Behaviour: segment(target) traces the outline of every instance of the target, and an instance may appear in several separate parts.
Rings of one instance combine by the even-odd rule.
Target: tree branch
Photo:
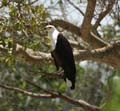
[[[25,59],[26,62],[31,63],[42,65],[44,64],[42,63],[49,62],[47,61],[52,60],[51,55],[50,53],[46,53],[38,51],[32,51],[34,50],[27,48],[28,49],[24,49],[21,45],[17,44],[16,49],[16,53],[15,54],[17,58],[18,56],[24,59]]]
[[[67,0],[69,3],[70,4],[79,12],[80,12],[81,15],[84,16],[84,12],[83,14],[82,10],[79,9],[74,3],[69,0]]]
[[[22,93],[22,94],[36,98],[42,99],[40,98],[46,99],[59,98],[67,102],[77,106],[80,107],[81,107],[88,110],[93,111],[100,111],[100,108],[96,106],[90,104],[82,100],[77,100],[73,99],[70,97],[63,94],[61,94],[57,92],[47,90],[40,87],[34,83],[28,80],[25,81],[37,88],[46,93],[46,94],[35,93],[24,90],[19,88],[10,86],[8,85],[4,85],[0,84],[0,87],[8,90],[14,91],[18,93]]]
[[[98,18],[94,25],[94,27],[96,30],[99,25],[102,19],[111,11],[116,0],[111,0],[108,5],[107,5],[105,10],[104,10],[100,13]]]
[[[75,58],[76,56],[76,60],[91,60],[95,61],[99,63],[105,63],[109,65],[114,67],[115,68],[120,68],[120,42],[117,43],[113,44],[112,44],[102,48],[100,48],[93,50],[90,51],[86,50],[81,50],[77,51],[75,55],[76,55]]]
[[[105,63],[114,67],[115,68],[120,68],[120,42],[116,42],[118,43],[110,44],[107,46],[100,48],[99,48],[92,50],[75,50],[74,52],[74,56],[76,61],[86,60],[90,60],[95,61],[101,63]],[[51,64],[53,61],[50,53],[46,53],[38,51],[34,51],[32,50],[27,48],[25,51],[25,48],[24,50],[22,46],[17,44],[15,56],[19,59],[19,58],[23,58],[24,61],[25,59],[27,64],[27,62],[29,63],[42,65],[42,66],[46,64]],[[49,63],[47,62],[50,61]]]
[[[97,30],[94,30],[90,32],[90,35],[89,35],[89,40],[90,41],[89,44],[90,44],[90,46],[92,47],[92,49],[101,48],[101,47],[104,47],[110,44],[109,43],[105,41],[100,37],[95,34],[97,33]],[[94,31],[95,31],[95,32]],[[93,33],[94,32],[94,33]]]
[[[50,73],[49,72],[41,71],[35,71],[29,70],[29,72],[37,73],[41,73],[40,74],[47,77],[48,78],[57,78],[55,79],[59,78],[59,79],[63,77],[62,74],[63,76],[63,71]]]
[[[84,40],[89,42],[90,39],[89,38],[91,26],[91,23],[94,12],[96,4],[96,0],[88,0],[88,4],[86,10],[86,11],[82,25],[81,29],[81,33]]]
[[[62,15],[65,21],[68,21],[66,12],[64,6],[63,1],[61,0],[58,2],[62,13]]]
[[[43,94],[35,93],[28,91],[15,87],[14,87],[7,85],[0,84],[0,87],[5,89],[13,91],[24,94],[25,95],[30,96],[36,98],[40,98],[38,99],[42,98],[47,99],[54,98],[53,95],[47,94]]]
[[[7,3],[1,5],[0,8],[4,8],[2,7],[9,5],[10,1],[5,2]]]
[[[73,24],[63,20],[60,20],[56,19],[58,20],[53,20],[47,24],[49,24],[56,25],[62,27],[62,28],[67,30],[79,36],[81,35],[80,30],[80,28],[74,25]]]
[[[81,36],[81,28],[78,27],[74,25],[73,24],[63,20],[61,20],[55,19],[57,20],[53,20],[50,22],[46,24],[50,24],[54,25],[59,26],[64,29],[71,32],[71,33],[75,34],[79,37],[81,37],[84,41],[84,36]],[[88,40],[90,40],[86,42],[91,43],[92,43],[92,47],[97,48],[102,47],[107,45],[99,39],[101,38],[97,37],[97,38],[90,33],[89,36]],[[87,30],[85,29],[84,29],[85,31]]]
[[[45,92],[46,93],[50,94],[56,97],[57,98],[59,98],[74,105],[81,107],[85,109],[87,109],[91,111],[100,111],[100,108],[96,106],[92,105],[88,103],[83,100],[77,100],[73,99],[70,97],[62,94],[58,92],[59,93],[57,93],[53,91],[46,90],[42,88],[38,85],[32,82],[27,79],[25,79],[26,82],[41,90]]]

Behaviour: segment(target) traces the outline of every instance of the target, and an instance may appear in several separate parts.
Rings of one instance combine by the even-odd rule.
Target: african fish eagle
[[[75,83],[76,71],[75,62],[74,60],[72,48],[70,44],[67,39],[63,36],[63,34],[58,31],[55,27],[56,26],[51,25],[47,25],[46,28],[48,32],[48,36],[49,36],[51,40],[51,44],[53,49],[51,52],[51,54],[54,60],[57,70],[61,69],[59,68],[61,67],[64,71],[63,78],[67,83],[70,87],[72,89],[76,88],[75,87]]]

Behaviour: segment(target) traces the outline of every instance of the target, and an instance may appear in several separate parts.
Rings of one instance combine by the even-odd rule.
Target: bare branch
[[[74,25],[73,24],[63,20],[57,20],[59,19],[55,20],[54,20],[48,23],[51,24],[56,25],[62,27],[62,28],[67,30],[79,36],[81,35],[80,30],[80,28]]]
[[[11,0],[8,1],[4,4],[1,5],[0,8],[4,8],[2,7],[9,5],[10,1]]]
[[[0,47],[0,52],[5,53],[7,52],[7,48],[6,50],[1,44]]]
[[[79,37],[80,37],[84,40],[85,39],[84,36],[81,36],[81,28],[78,27],[74,25],[73,24],[63,20],[57,20],[59,19],[55,20],[54,20],[48,23],[51,24],[56,25],[62,27],[62,28],[68,30],[66,31],[70,31],[70,32],[75,34]],[[100,37],[95,37],[94,35],[89,32],[90,33],[89,36],[88,40],[90,40],[86,42],[91,43],[92,43],[92,47],[97,48],[101,47],[106,46],[106,43],[101,41],[99,38]],[[84,29],[85,32],[83,33],[85,34],[88,32],[86,31],[88,30]],[[87,24],[86,25],[87,27]]]
[[[94,23],[94,27],[96,30],[99,25],[102,19],[111,11],[116,0],[111,0],[108,5],[107,5],[105,10],[104,10],[100,13],[98,18],[95,24]]]
[[[53,95],[47,94],[41,94],[35,93],[28,91],[15,87],[10,86],[8,85],[4,85],[0,84],[0,87],[5,89],[13,91],[24,94],[25,95],[30,96],[36,98],[42,98],[46,99],[47,97],[47,99],[54,98]]]
[[[90,48],[93,49],[101,48],[107,46],[109,43],[101,38],[99,35],[96,34],[98,34],[96,29],[95,31],[92,26],[92,29],[89,34],[88,36],[88,40],[85,42],[89,43]],[[83,37],[83,39],[84,39],[84,38]]]
[[[60,78],[58,79],[62,78],[63,72],[64,71],[50,73],[49,72],[41,71],[35,71],[29,70],[29,72],[38,73],[42,75],[47,77],[48,78],[57,78],[55,79]]]
[[[26,60],[27,62],[31,63],[40,64],[38,65],[43,65],[43,61],[44,63],[50,60],[52,60],[51,55],[50,53],[38,52],[36,50],[36,52],[31,49],[27,48],[28,49],[24,49],[21,45],[17,44],[16,49],[16,54],[15,52],[16,57],[17,55],[22,58]]]
[[[74,3],[69,0],[67,0],[69,3],[70,4],[79,12],[80,12],[81,15],[84,16],[84,12],[83,14],[82,10],[79,10],[81,9],[77,7]]]
[[[62,13],[62,15],[65,21],[68,21],[67,16],[65,9],[63,5],[64,5],[62,0],[61,0],[58,2]]]
[[[101,63],[105,63],[112,66],[116,68],[120,68],[120,42],[112,44],[108,44],[108,45],[101,48],[99,48],[89,51],[91,50],[75,50],[74,52],[74,56],[76,61],[86,60],[90,60],[95,61]],[[25,51],[22,47],[23,46],[17,45],[17,47],[15,55],[16,57],[20,57],[17,59],[23,58],[24,61],[25,59],[27,64],[27,62],[29,63],[43,65],[41,66],[48,64],[48,61],[51,61],[49,62],[51,65],[52,59],[51,55],[50,53],[46,53],[38,51],[34,51],[30,49],[27,48]]]
[[[53,91],[46,90],[42,88],[36,84],[32,82],[27,79],[25,79],[25,81],[37,88],[45,92],[46,93],[53,95],[53,97],[59,98],[74,105],[81,107],[85,109],[87,109],[91,111],[100,111],[100,108],[96,106],[92,105],[88,103],[83,100],[77,100],[73,99],[70,97],[62,94],[58,92],[59,93],[57,93]]]
[[[33,5],[37,2],[39,1],[37,0],[33,0],[35,1],[32,1],[28,4]]]
[[[120,42],[106,46],[102,48],[100,48],[93,50],[90,51],[86,50],[81,50],[77,51],[75,55],[76,55],[75,58],[76,56],[76,60],[81,60],[79,59],[84,60],[91,60],[95,61],[99,63],[105,63],[114,67],[115,68],[120,68]],[[77,56],[78,55],[80,56]]]
[[[94,12],[96,4],[96,0],[88,0],[88,3],[86,11],[82,25],[81,29],[81,33],[84,40],[87,41],[89,42],[87,43],[90,43],[89,38],[90,31],[91,27],[91,23]]]
[[[18,93],[22,93],[22,94],[36,98],[40,98],[39,99],[41,98],[46,99],[56,98],[59,98],[74,105],[81,107],[85,109],[87,109],[91,111],[100,111],[100,108],[96,106],[90,104],[82,100],[75,100],[69,97],[62,94],[47,90],[44,89],[40,87],[32,82],[28,80],[26,80],[29,84],[33,85],[33,86],[38,88],[46,93],[48,94],[45,94],[35,93],[28,91],[24,90],[19,88],[10,86],[8,85],[4,85],[0,84],[0,87],[8,90],[14,91]]]
[[[15,87],[7,85],[0,84],[0,87],[5,89],[13,91],[24,94],[25,95],[30,96],[36,98],[40,98],[38,99],[42,98],[47,99],[55,98],[59,98],[65,101],[80,107],[83,107],[84,109],[88,109],[92,111],[100,111],[100,108],[96,106],[90,104],[82,100],[75,100],[69,97],[59,93],[57,93],[53,91],[51,91],[44,89],[32,82],[27,79],[25,79],[26,82],[34,86],[35,87],[36,87],[45,92],[46,94],[35,93],[28,91]]]

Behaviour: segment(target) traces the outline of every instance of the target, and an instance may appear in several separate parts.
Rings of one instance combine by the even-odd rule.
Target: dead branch
[[[48,60],[52,60],[51,55],[50,53],[46,53],[37,51],[32,51],[34,50],[27,48],[28,49],[24,49],[21,45],[17,44],[16,48],[16,52],[15,55],[20,57],[24,59],[26,62],[31,63],[42,65],[43,65],[43,61],[44,63],[50,61]]]
[[[94,23],[94,27],[96,30],[99,25],[102,19],[111,11],[116,0],[111,0],[111,2],[109,2],[109,3],[106,7],[106,9],[102,11],[99,15],[98,20],[97,18],[95,25]]]
[[[30,96],[36,98],[38,98],[41,99],[39,98],[44,99],[42,98],[46,99],[55,98],[53,96],[49,94],[45,94],[35,93],[28,91],[15,87],[7,85],[0,84],[0,87],[5,89],[8,90],[14,91],[20,93],[24,94],[25,95]]]
[[[29,70],[29,72],[38,73],[48,78],[57,78],[55,79],[60,78],[58,79],[62,78],[63,72],[64,71],[50,73],[49,72],[41,71],[37,71]]]
[[[65,10],[64,5],[62,0],[60,0],[59,3],[60,8],[62,13],[62,15],[65,21],[68,21],[67,15]]]
[[[18,93],[22,93],[22,94],[36,98],[42,99],[40,98],[44,99],[59,98],[67,102],[77,106],[80,107],[81,107],[88,110],[93,111],[100,111],[100,108],[96,106],[90,104],[82,100],[76,100],[70,97],[63,94],[61,94],[57,92],[47,90],[40,87],[34,83],[28,80],[25,81],[27,82],[35,87],[39,88],[40,90],[46,93],[47,94],[35,93],[28,91],[15,87],[7,85],[0,84],[0,87],[5,89],[8,90],[14,91]]]
[[[97,32],[96,30],[94,34],[93,32],[95,31],[92,32],[91,30],[89,37],[91,39],[88,40],[90,45],[93,49],[98,48],[104,47],[108,45],[110,44],[95,34]]]
[[[62,27],[64,29],[73,33],[74,34],[75,34],[79,37],[80,37],[84,40],[85,40],[83,34],[81,37],[81,28],[80,28],[77,26],[73,25],[73,24],[63,20],[57,20],[59,19],[54,20],[48,23],[51,24]],[[106,44],[100,40],[100,37],[99,39],[94,36],[90,33],[89,36],[88,40],[90,40],[86,42],[91,43],[93,44],[91,44],[93,48],[97,48],[106,46]],[[84,30],[86,34],[86,29],[84,29]]]
[[[116,43],[100,48],[93,50],[78,50],[74,51],[74,56],[76,61],[86,60],[90,60],[95,61],[101,63],[105,63],[112,66],[116,68],[120,68],[120,53],[119,55],[120,49],[120,43],[118,43],[120,42]],[[31,57],[33,61],[31,62],[36,63],[36,60],[40,65],[40,62],[43,66],[43,63],[47,62],[49,60],[51,61],[52,59],[50,54],[41,52],[36,52],[37,54],[37,56],[35,56],[35,52],[33,50],[32,52],[34,53],[32,53],[28,51],[29,49],[25,51],[26,55],[29,55],[30,57],[30,59]],[[24,57],[27,59],[29,58],[26,56]],[[20,55],[17,52],[18,56]],[[22,54],[21,51],[20,53]]]
[[[25,79],[26,82],[41,90],[45,92],[46,93],[50,94],[56,97],[57,98],[59,98],[74,105],[78,106],[91,111],[100,111],[100,108],[96,106],[92,105],[88,103],[83,100],[77,100],[73,99],[70,97],[60,93],[58,92],[57,94],[56,92],[47,90],[42,88],[33,82],[32,82],[27,79]]]
[[[99,63],[104,63],[114,67],[115,68],[120,68],[120,42],[117,43],[111,44],[110,44],[104,47],[95,49],[93,50],[75,50],[74,53],[75,60],[79,62],[80,61],[86,60],[90,60],[95,61]],[[26,63],[38,64],[43,66],[43,65],[47,64],[51,64],[53,61],[50,53],[46,53],[38,51],[34,51],[31,49],[22,49],[24,48],[20,45],[17,45],[16,50],[15,56],[19,59],[21,58],[26,61]]]
[[[84,18],[81,28],[81,32],[82,36],[85,41],[89,41],[90,30],[91,28],[91,23],[94,12],[96,4],[96,0],[88,0],[88,2],[85,15]]]
[[[105,63],[109,65],[114,67],[115,68],[120,68],[120,42],[116,43],[106,46],[102,48],[100,48],[93,50],[90,51],[86,50],[80,50],[76,52],[78,54],[75,54],[80,56],[75,56],[76,58],[76,60],[81,60],[79,59],[84,60],[91,60],[95,61],[99,63]]]
[[[57,20],[54,20],[48,23],[53,25],[57,26],[55,25],[62,27],[62,28],[67,30],[79,36],[81,35],[80,30],[80,28],[71,23],[67,22],[68,21],[61,20],[55,19]]]
[[[72,1],[68,0],[67,0],[69,3],[70,4],[79,12],[80,12],[81,15],[84,16],[84,12],[83,14],[82,10],[80,10],[80,8],[75,5]]]

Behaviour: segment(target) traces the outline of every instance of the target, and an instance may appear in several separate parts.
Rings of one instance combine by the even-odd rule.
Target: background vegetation
[[[7,0],[1,0],[0,3],[0,88],[0,111],[86,111],[86,109],[93,111],[103,110],[104,111],[120,111],[120,48],[118,44],[117,49],[112,49],[111,47],[119,43],[120,35],[120,0],[76,0],[72,1],[68,0]],[[65,83],[56,72],[56,69],[50,55],[51,47],[46,32],[44,28],[46,24],[54,24],[61,31],[62,31],[67,38],[70,42],[73,48],[78,54],[75,53],[76,66],[77,70],[76,87],[75,91],[71,92],[67,87]],[[54,92],[58,95],[58,97],[53,98],[28,96],[30,94],[20,93],[20,91],[16,91],[13,87],[21,89],[37,94],[44,94],[44,89]],[[74,100],[83,100],[87,102],[83,105],[75,105],[75,104],[65,100],[64,97],[59,97],[58,92],[60,92],[68,97],[70,97]],[[92,7],[96,6],[95,9],[90,12],[89,8],[89,14],[87,15],[86,7],[90,7],[90,2]],[[110,48],[111,48],[110,52],[106,51],[103,55],[101,48]],[[35,83],[43,89],[41,89],[32,85],[26,79],[30,81]],[[89,31],[93,31],[96,36],[92,35],[92,40]],[[8,88],[4,87],[5,84],[13,88],[13,89]],[[90,51],[94,51],[96,48],[96,53],[92,54],[92,52],[89,54]],[[90,108],[86,107],[88,102],[90,104]],[[86,53],[79,52],[82,50],[86,51]],[[92,109],[93,104],[96,108]],[[83,57],[79,55],[83,53]],[[95,39],[97,35],[98,39]],[[99,48],[101,52],[99,54]],[[82,60],[88,60],[83,62]],[[86,54],[88,51],[88,55]]]

